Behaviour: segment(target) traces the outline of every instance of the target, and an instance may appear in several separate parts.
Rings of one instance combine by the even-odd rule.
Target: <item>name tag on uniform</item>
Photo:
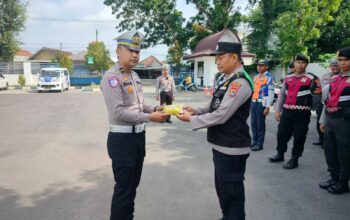
[[[132,82],[128,81],[127,82],[123,82],[123,84],[126,88],[126,86],[131,86],[132,84]]]

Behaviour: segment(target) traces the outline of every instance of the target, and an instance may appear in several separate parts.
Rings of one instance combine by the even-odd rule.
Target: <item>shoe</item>
[[[259,151],[263,149],[263,146],[256,145],[252,147],[251,150],[254,151]]]
[[[320,141],[316,142],[313,142],[312,145],[322,145],[322,142]]]
[[[324,182],[320,182],[319,185],[319,187],[323,189],[327,189],[332,186],[336,184],[338,182],[338,178],[337,177],[333,177],[329,180]]]
[[[344,193],[349,192],[349,189],[348,180],[339,180],[337,183],[331,186],[327,189],[329,193],[336,194],[340,194]]]
[[[253,143],[249,146],[252,148],[258,145],[255,143]]]
[[[284,155],[283,154],[279,154],[278,152],[278,154],[274,156],[269,158],[269,161],[272,162],[280,162],[284,161]]]
[[[298,160],[297,158],[293,158],[293,157],[285,164],[284,164],[283,168],[286,169],[294,169],[298,167]]]

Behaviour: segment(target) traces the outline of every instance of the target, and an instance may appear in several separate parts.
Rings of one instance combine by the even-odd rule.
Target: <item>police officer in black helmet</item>
[[[219,201],[223,216],[221,220],[245,220],[244,202],[245,203],[244,177],[246,166],[246,161],[249,155],[250,149],[251,139],[247,122],[250,111],[251,96],[253,89],[252,81],[241,65],[241,53],[242,49],[241,44],[230,42],[219,42],[216,53],[216,63],[220,73],[214,85],[215,90],[211,102],[207,105],[203,107],[195,108],[188,106],[183,114],[178,116],[179,119],[190,123],[193,130],[208,128],[207,135],[207,140],[212,148],[213,154],[213,160],[215,168],[215,185]]]

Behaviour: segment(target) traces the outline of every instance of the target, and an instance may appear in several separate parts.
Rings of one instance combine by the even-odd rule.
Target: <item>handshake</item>
[[[160,106],[155,109],[156,111],[150,114],[150,121],[155,122],[163,123],[164,122],[171,116],[169,115],[174,115],[179,119],[182,121],[187,122],[189,122],[191,118],[192,115],[194,115],[194,111],[192,107],[190,106],[181,107],[183,106],[181,105],[166,105],[164,106]]]

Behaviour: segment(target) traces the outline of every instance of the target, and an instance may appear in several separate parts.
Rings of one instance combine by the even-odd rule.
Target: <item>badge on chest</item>
[[[130,94],[134,93],[134,90],[132,86],[128,86],[127,89],[127,93]]]
[[[302,77],[301,80],[302,83],[304,83],[308,80],[307,79],[306,77]]]

